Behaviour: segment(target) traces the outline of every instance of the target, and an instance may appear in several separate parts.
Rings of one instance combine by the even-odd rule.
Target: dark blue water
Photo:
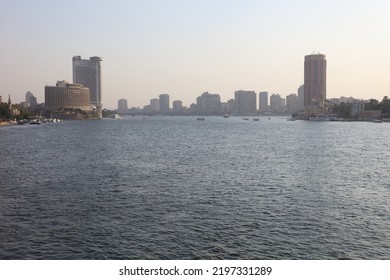
[[[0,127],[0,259],[345,259],[390,259],[390,124],[297,121],[288,123],[285,118],[261,118],[259,122],[238,118],[207,117],[205,121],[196,121],[196,117],[130,117],[127,119],[78,122],[74,121],[52,124]]]

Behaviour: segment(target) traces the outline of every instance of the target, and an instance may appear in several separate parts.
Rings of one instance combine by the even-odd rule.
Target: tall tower
[[[304,69],[304,103],[305,107],[310,107],[316,109],[324,108],[324,102],[326,98],[326,67],[327,65],[326,56],[322,54],[313,54],[305,56]]]
[[[260,113],[264,113],[264,112],[268,111],[268,92],[260,92],[259,95],[259,109]]]
[[[167,94],[160,94],[159,97],[159,109],[161,114],[165,114],[169,113],[169,108],[170,110],[169,103],[169,95]]]
[[[90,104],[95,107],[100,117],[101,115],[102,102],[101,75],[101,67],[100,62],[103,60],[99,57],[95,56],[88,59],[83,59],[79,56],[73,56],[73,84],[80,84],[90,89]]]

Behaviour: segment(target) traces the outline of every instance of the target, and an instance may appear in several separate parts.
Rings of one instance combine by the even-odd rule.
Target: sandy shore
[[[4,126],[17,124],[13,121],[0,121],[0,126]]]

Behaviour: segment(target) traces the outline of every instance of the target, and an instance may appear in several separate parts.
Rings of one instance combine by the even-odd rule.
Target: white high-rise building
[[[92,107],[94,106],[98,112],[101,117],[102,100],[101,77],[101,67],[100,62],[103,60],[99,57],[95,56],[88,59],[83,59],[79,56],[73,56],[73,84],[80,84],[90,89],[90,103]]]

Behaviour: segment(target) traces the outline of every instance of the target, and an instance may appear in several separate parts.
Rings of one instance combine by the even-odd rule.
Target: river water
[[[0,259],[390,259],[390,123],[330,122],[287,121],[283,117],[261,118],[259,122],[238,117],[206,117],[206,121],[197,121],[195,117],[129,117],[121,120],[73,121],[50,124],[0,127]]]

